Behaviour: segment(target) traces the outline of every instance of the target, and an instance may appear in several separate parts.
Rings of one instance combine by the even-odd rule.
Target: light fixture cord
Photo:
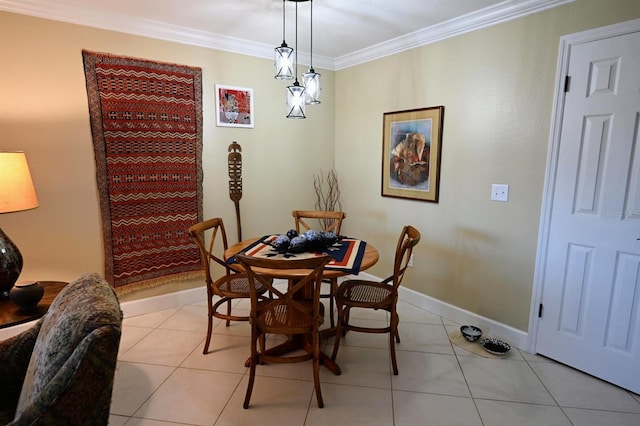
[[[311,20],[310,25],[310,29],[311,33],[310,38],[310,71],[313,72],[313,20],[313,0],[310,0],[310,9],[311,11],[310,16]]]
[[[297,1],[295,2],[296,6],[296,21],[295,19],[296,24],[295,33],[296,33],[295,40],[295,63],[296,61],[295,68],[295,80],[297,83],[298,65],[298,14],[298,3]]]
[[[283,44],[286,43],[285,40],[286,33],[285,32],[285,24],[286,20],[285,13],[285,4],[286,0],[283,0],[283,9],[282,7],[283,13]]]

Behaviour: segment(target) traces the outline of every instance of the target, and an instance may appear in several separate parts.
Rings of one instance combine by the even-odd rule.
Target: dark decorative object
[[[0,228],[0,297],[8,297],[9,293],[20,274],[23,266],[23,258],[18,248],[8,236]]]
[[[478,340],[482,334],[482,330],[480,328],[470,325],[464,325],[460,327],[460,331],[463,336],[466,340],[470,342],[474,342]]]
[[[25,311],[28,311],[36,307],[38,303],[42,298],[44,294],[44,289],[40,283],[36,281],[27,281],[16,283],[10,292],[9,296],[11,301]]]
[[[505,355],[511,350],[511,346],[507,343],[501,340],[491,337],[480,340],[480,344],[486,351],[495,355]]]
[[[328,232],[311,230],[300,234],[295,230],[291,229],[284,235],[279,235],[274,241],[267,243],[281,253],[300,253],[310,251],[321,251],[329,248],[342,238],[332,232]]]
[[[242,241],[242,234],[240,208],[240,204],[239,203],[242,197],[242,148],[235,140],[228,148],[228,163],[229,185],[229,193],[230,199],[234,202],[235,206],[238,237],[238,241]]]

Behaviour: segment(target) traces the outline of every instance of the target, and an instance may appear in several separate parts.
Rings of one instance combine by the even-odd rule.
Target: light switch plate
[[[498,201],[507,202],[508,200],[509,185],[505,184],[492,184],[491,193],[491,200]]]

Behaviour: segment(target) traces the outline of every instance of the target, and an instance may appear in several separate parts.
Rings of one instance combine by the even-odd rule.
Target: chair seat
[[[245,273],[238,273],[230,275],[226,275],[215,281],[213,285],[219,290],[219,295],[225,297],[236,298],[241,297],[246,298],[250,298],[250,285],[248,277]],[[256,290],[258,294],[262,294],[268,290],[260,283],[256,283]]]
[[[379,309],[388,309],[392,301],[393,287],[384,283],[362,280],[349,280],[342,283],[335,297],[344,305],[352,307],[357,307]]]
[[[263,307],[260,314],[257,318],[260,327],[265,331],[271,333],[282,333],[285,329],[287,333],[296,334],[310,333],[313,328],[313,319],[309,312],[313,309],[312,301],[298,301],[294,303],[287,300],[275,300],[273,301],[265,301],[261,303]],[[318,326],[323,322],[322,317],[324,313],[323,305],[319,304],[321,314]],[[309,310],[306,312],[301,310],[298,304],[302,304]]]

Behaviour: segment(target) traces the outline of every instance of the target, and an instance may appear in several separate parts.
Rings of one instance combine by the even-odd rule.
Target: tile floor
[[[514,349],[506,359],[491,359],[472,354],[450,343],[447,334],[457,329],[456,324],[405,302],[399,303],[401,343],[397,352],[400,375],[392,376],[386,335],[372,335],[350,332],[342,342],[337,360],[343,373],[338,377],[321,367],[321,380],[325,409],[316,406],[310,362],[259,366],[249,410],[242,409],[248,371],[244,366],[248,353],[248,323],[233,323],[228,327],[216,320],[210,354],[202,355],[203,342],[206,331],[206,306],[204,302],[125,319],[114,388],[110,424],[133,426],[208,425],[403,425],[573,425],[587,426],[640,425],[640,396],[629,392],[542,357],[528,354]],[[383,312],[358,314],[354,311],[351,316],[365,322],[387,321]],[[246,310],[249,304],[242,300],[237,307]]]

